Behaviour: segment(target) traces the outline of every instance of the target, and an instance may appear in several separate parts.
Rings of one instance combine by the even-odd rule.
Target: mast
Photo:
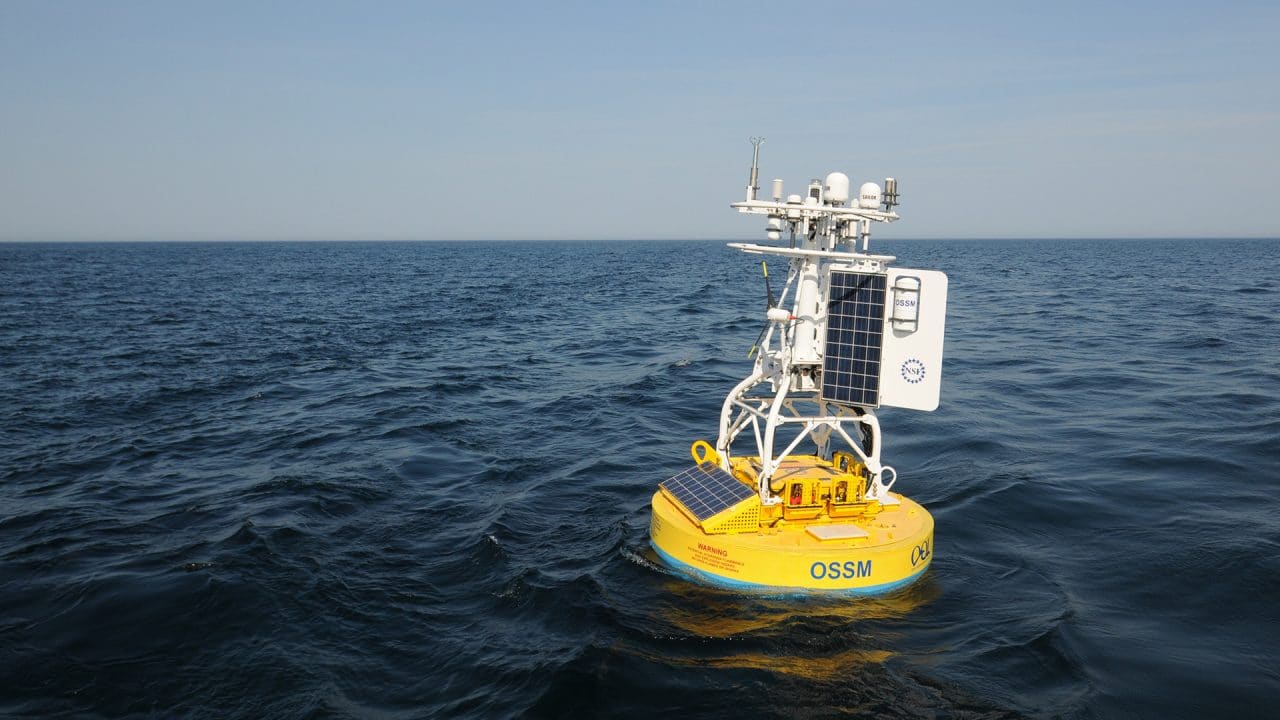
[[[765,216],[767,239],[778,241],[785,227],[791,241],[788,246],[730,242],[730,248],[787,261],[787,276],[775,307],[772,296],[751,374],[731,391],[723,403],[716,447],[722,469],[729,471],[734,443],[749,429],[759,462],[758,491],[763,505],[783,502],[773,478],[784,460],[809,439],[818,455],[830,461],[835,444],[846,446],[861,459],[870,474],[866,497],[886,505],[898,503],[889,493],[897,472],[881,462],[881,432],[875,410],[883,404],[929,410],[936,407],[940,371],[946,279],[940,272],[892,269],[893,256],[869,253],[871,224],[897,221],[898,188],[895,178],[886,178],[883,189],[873,181],[861,185],[856,197],[851,197],[848,176],[837,171],[810,182],[803,197],[793,194],[783,199],[781,180],[773,180],[772,200],[758,200],[759,147],[764,138],[752,138],[753,158],[745,201],[731,204],[739,213]],[[923,276],[930,287],[927,324],[920,317]],[[900,304],[913,303],[915,316],[898,322]],[[902,365],[886,373],[886,360]],[[908,372],[919,372],[921,380],[913,381]],[[900,373],[909,388],[895,381]],[[903,272],[911,275],[899,284]]]

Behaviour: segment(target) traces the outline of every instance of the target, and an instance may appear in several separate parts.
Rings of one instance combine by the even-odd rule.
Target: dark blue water
[[[712,243],[142,244],[0,245],[0,715],[107,717],[687,717],[1179,718],[1276,716],[1280,690],[1280,241],[880,242],[906,266],[943,269],[952,279],[942,408],[933,414],[884,410],[885,459],[902,473],[898,488],[930,507],[937,521],[936,560],[923,581],[881,599],[780,599],[691,585],[664,571],[647,545],[648,500],[657,482],[687,466],[690,440],[714,436],[722,397],[749,368],[746,352],[763,320],[757,260]]]

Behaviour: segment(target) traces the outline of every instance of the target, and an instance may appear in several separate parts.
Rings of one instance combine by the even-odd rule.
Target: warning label
[[[687,548],[695,560],[704,566],[714,568],[732,573],[739,573],[742,565],[742,561],[731,558],[727,550],[711,545],[703,543],[698,543]]]

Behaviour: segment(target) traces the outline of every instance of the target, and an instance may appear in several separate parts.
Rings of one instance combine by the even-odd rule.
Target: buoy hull
[[[783,523],[778,527],[737,534],[708,534],[659,491],[653,495],[650,533],[652,548],[675,570],[700,581],[733,588],[775,591],[831,591],[864,595],[882,594],[904,586],[921,577],[932,561],[934,520],[924,508],[908,498],[894,494],[897,504],[885,507],[872,517],[857,522]],[[840,530],[853,526],[865,533],[865,537],[842,538]],[[826,527],[832,533],[809,529]],[[838,536],[822,540],[821,535]]]

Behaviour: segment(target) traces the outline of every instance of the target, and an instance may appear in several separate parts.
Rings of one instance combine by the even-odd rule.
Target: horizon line
[[[223,238],[198,237],[185,238],[0,238],[0,244],[78,244],[137,243],[303,243],[442,243],[552,242],[752,242],[752,238],[737,236],[719,237],[589,237],[469,238],[266,238],[259,237]],[[1109,235],[1065,236],[975,236],[872,237],[877,242],[995,241],[1006,242],[1053,241],[1114,241],[1159,240],[1175,241],[1192,240],[1215,241],[1258,240],[1280,240],[1280,235],[1222,235],[1218,236],[1178,235],[1174,236],[1154,235],[1115,236]]]

